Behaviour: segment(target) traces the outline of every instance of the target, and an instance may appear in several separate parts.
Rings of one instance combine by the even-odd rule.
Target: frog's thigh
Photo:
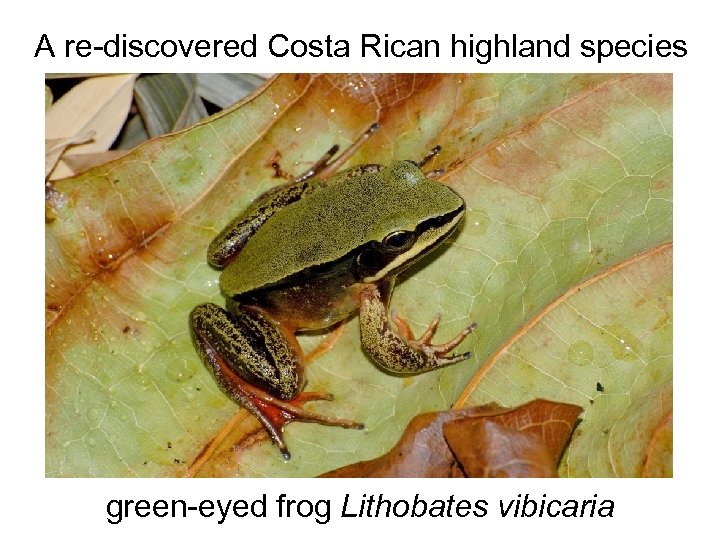
[[[407,341],[397,334],[391,329],[387,315],[387,309],[380,289],[372,284],[364,288],[360,294],[360,326],[362,346],[380,366],[389,371],[402,374],[422,373],[469,358],[469,353],[459,355],[445,356],[449,351],[462,341],[474,326],[465,330],[456,338],[446,346],[434,346],[426,339]],[[434,329],[429,336],[433,337]]]
[[[260,311],[239,305],[237,313],[232,315],[218,305],[207,303],[198,306],[191,312],[190,319],[191,332],[196,349],[207,364],[225,392],[232,396],[236,391],[232,380],[234,374],[282,399],[291,399],[299,392],[304,382],[300,348],[292,333],[283,332],[278,325]]]

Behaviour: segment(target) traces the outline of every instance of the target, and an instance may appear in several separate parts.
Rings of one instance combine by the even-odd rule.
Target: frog
[[[477,327],[473,322],[445,344],[432,344],[441,317],[437,314],[422,335],[416,338],[405,318],[387,315],[395,277],[446,241],[460,224],[465,213],[465,201],[454,189],[435,179],[443,170],[423,172],[422,167],[441,150],[438,145],[419,161],[399,160],[388,165],[364,164],[336,171],[379,126],[375,123],[352,146],[331,162],[340,147],[334,144],[306,173],[264,193],[227,225],[208,245],[207,262],[220,272],[219,285],[226,302],[225,308],[213,303],[199,304],[189,315],[191,341],[223,393],[258,419],[286,461],[291,458],[282,429],[293,420],[364,430],[364,423],[320,414],[304,408],[308,401],[334,399],[331,393],[302,392],[305,385],[305,356],[296,337],[299,332],[327,330],[358,313],[361,346],[382,371],[397,375],[415,375],[466,360],[472,354],[452,352]]]

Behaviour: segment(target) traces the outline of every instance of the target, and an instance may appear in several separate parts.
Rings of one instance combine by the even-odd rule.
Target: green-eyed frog
[[[442,243],[464,218],[465,202],[453,189],[426,176],[420,168],[439,148],[418,163],[400,160],[386,167],[372,164],[358,166],[330,175],[349,152],[328,164],[338,146],[334,146],[320,161],[298,179],[267,192],[230,223],[209,245],[208,262],[221,270],[220,287],[227,300],[226,309],[211,303],[199,305],[189,315],[193,343],[225,394],[257,417],[287,460],[290,456],[282,437],[283,426],[295,419],[351,428],[363,428],[361,423],[323,416],[302,409],[307,400],[332,399],[330,394],[300,393],[304,385],[304,355],[294,334],[299,331],[325,329],[359,311],[361,343],[366,352],[386,371],[399,374],[417,374],[466,359],[471,353],[449,354],[475,327],[474,323],[443,346],[430,343],[439,323],[436,316],[423,336],[416,339],[403,319],[396,318],[397,330],[391,329],[386,310],[396,275]]]

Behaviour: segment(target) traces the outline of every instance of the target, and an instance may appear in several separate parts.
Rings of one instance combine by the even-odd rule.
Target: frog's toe
[[[412,348],[437,357],[451,359],[457,361],[464,359],[469,358],[470,353],[458,354],[448,357],[446,355],[460,344],[471,333],[477,328],[477,324],[473,323],[461,331],[459,334],[449,341],[443,344],[432,344],[432,339],[436,334],[441,318],[441,314],[436,314],[424,333],[419,338],[415,339],[406,322],[398,317],[395,317],[396,323],[401,320],[402,324],[398,324],[398,332]]]
[[[312,412],[302,408],[309,401],[315,401],[319,400],[332,401],[334,398],[333,394],[316,392],[299,393],[299,395],[291,400],[286,401],[278,400],[274,400],[274,405],[283,411],[283,416],[288,420],[284,423],[289,423],[293,421],[310,422],[339,427],[355,429],[363,429],[365,424],[346,419],[327,416]]]
[[[441,318],[441,314],[436,314],[421,337],[411,342],[414,345],[419,347],[427,345],[431,347],[431,341],[435,334],[439,325]]]
[[[473,323],[464,329],[451,340],[443,344],[432,344],[431,341],[435,334],[441,317],[438,314],[433,320],[424,334],[418,339],[407,343],[417,350],[421,350],[426,354],[432,355],[438,358],[450,360],[454,362],[466,359],[470,357],[471,353],[456,354],[449,357],[446,355],[463,342],[467,336],[477,328],[477,324]]]
[[[398,315],[396,311],[393,310],[391,313],[391,317],[394,322],[396,326],[397,332],[405,341],[410,342],[416,341],[415,340],[414,334],[409,324],[406,319]]]
[[[333,401],[335,396],[331,393],[319,392],[304,392],[288,402],[294,403],[300,406],[309,401]]]
[[[346,419],[327,416],[306,410],[304,406],[307,402],[320,400],[331,401],[335,398],[332,393],[312,392],[301,393],[289,400],[282,400],[274,397],[258,389],[253,389],[252,401],[255,406],[251,410],[261,422],[285,459],[290,459],[290,454],[282,436],[282,432],[285,426],[294,421],[318,423],[325,425],[342,427],[348,429],[364,429],[364,424]]]

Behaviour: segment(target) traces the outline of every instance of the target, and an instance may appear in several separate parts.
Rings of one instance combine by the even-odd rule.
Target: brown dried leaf
[[[556,465],[561,453],[571,434],[576,420],[582,409],[576,406],[541,400],[536,400],[514,409],[506,409],[493,404],[463,409],[418,415],[410,423],[398,443],[386,454],[373,460],[363,461],[325,473],[322,477],[425,477],[502,476],[506,477],[557,476]]]
[[[470,418],[449,422],[444,427],[445,439],[464,472],[468,477],[556,477],[558,462],[574,428],[577,418],[583,409],[578,406],[541,400],[536,400],[501,415],[488,418]]]
[[[95,134],[94,130],[89,132],[77,134],[71,137],[56,139],[45,139],[45,179],[51,174],[63,154],[67,148],[73,145],[85,144],[93,140]]]
[[[49,108],[46,114],[45,139],[76,139],[80,133],[95,132],[91,141],[81,145],[78,141],[74,147],[64,154],[81,154],[98,152],[108,150],[124,124],[131,104],[136,74],[123,74],[90,78],[81,82],[64,95]],[[51,178],[56,179],[70,176],[74,172],[60,160],[52,172]]]

